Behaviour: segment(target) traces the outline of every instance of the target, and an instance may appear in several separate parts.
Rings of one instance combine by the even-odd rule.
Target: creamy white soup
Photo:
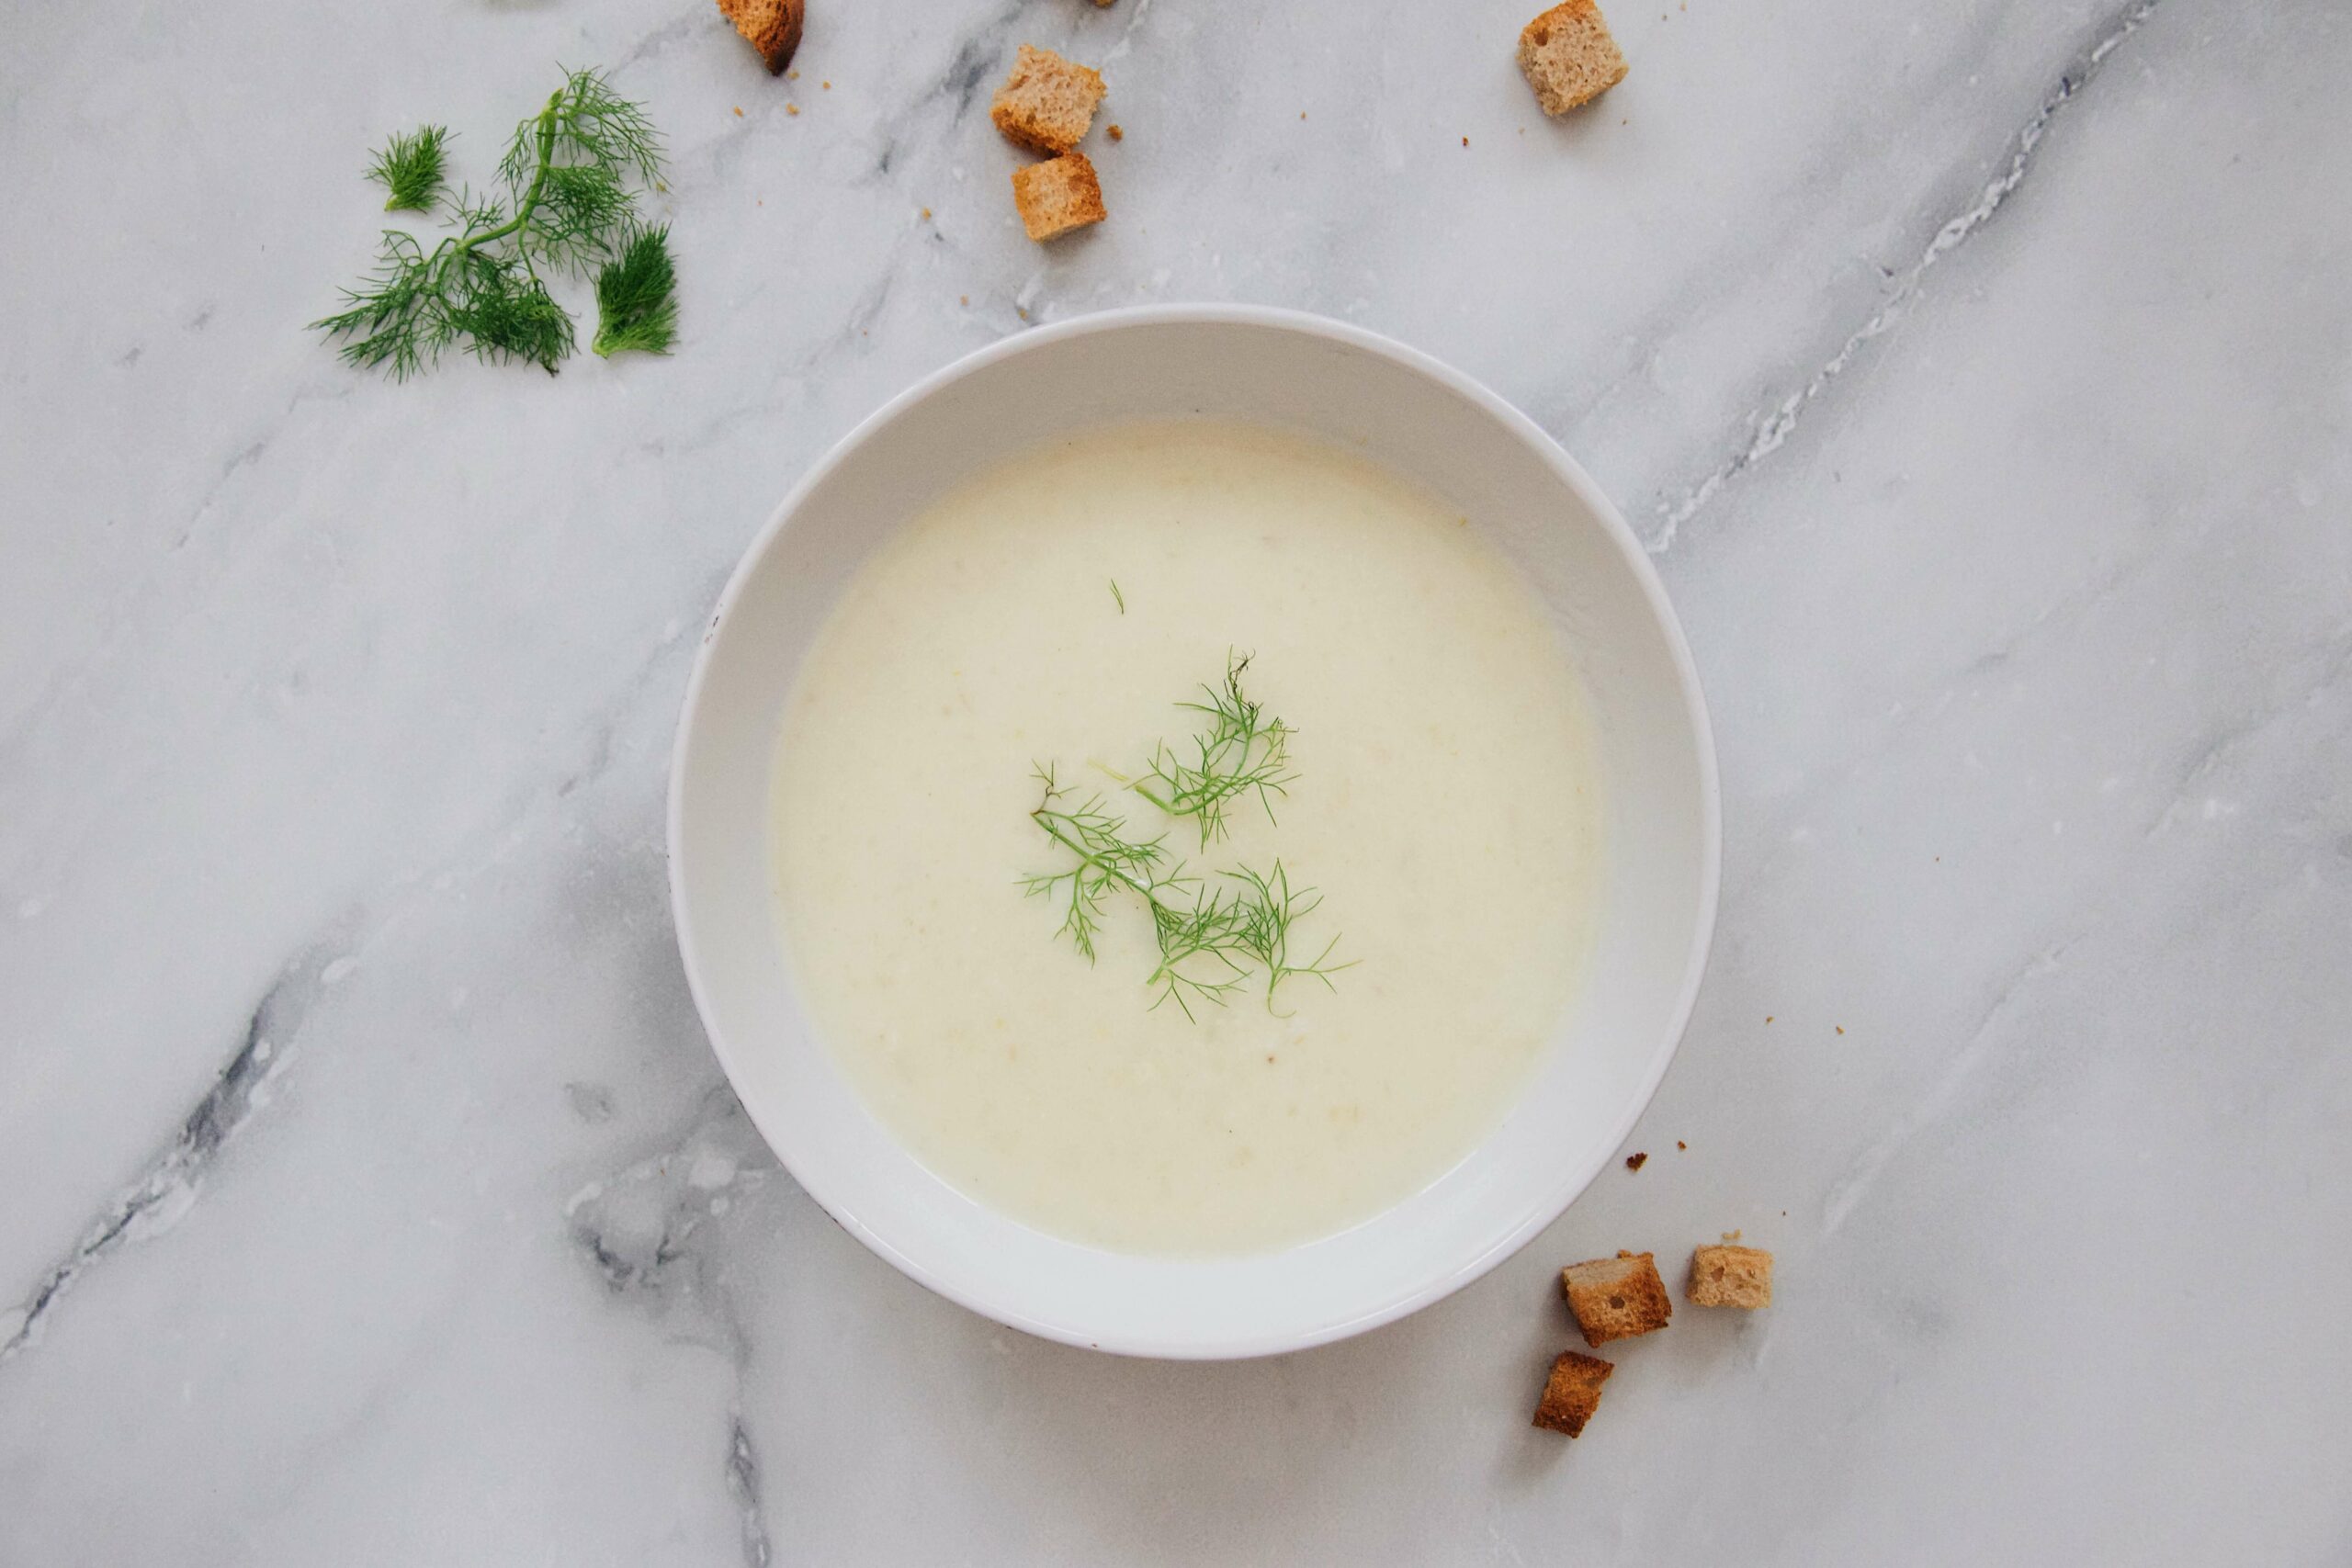
[[[876,1115],[928,1168],[986,1205],[1052,1234],[1120,1251],[1199,1256],[1264,1249],[1338,1232],[1442,1177],[1499,1122],[1573,1004],[1597,898],[1600,810],[1577,674],[1528,583],[1453,511],[1367,459],[1254,428],[1184,423],[1118,427],[1019,456],[950,491],[879,547],[822,629],[788,704],[775,754],[772,854],[780,933],[818,1032]]]

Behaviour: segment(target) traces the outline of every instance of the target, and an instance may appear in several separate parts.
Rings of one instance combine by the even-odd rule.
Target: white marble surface
[[[1618,1],[1630,80],[1573,124],[1542,121],[1511,66],[1517,4],[814,0],[798,82],[771,83],[703,0],[398,0],[381,6],[9,5],[0,75],[0,1563],[14,1564],[2346,1562],[2352,1550],[2352,14],[2337,0]],[[1635,1138],[1647,1168],[1611,1173],[1525,1253],[1445,1304],[1342,1347],[1251,1365],[1144,1365],[1029,1342],[926,1295],[843,1236],[777,1171],[732,1104],[682,988],[662,887],[662,771],[693,637],[727,569],[800,467],[903,383],[1023,323],[1141,299],[1294,304],[1396,333],[1491,381],[1577,452],[1652,542],[1703,666],[1724,751],[1728,867],[1716,958],[1683,1052]],[[537,373],[459,365],[403,388],[349,373],[300,326],[365,260],[376,221],[356,169],[387,130],[444,118],[479,163],[561,62],[613,64],[672,134],[686,334],[674,358]],[[1600,1420],[1573,1446],[1525,1425],[1539,1369],[1570,1339],[1551,1270],[1619,1244],[1672,1253],[1736,1225],[1781,1257],[1780,1303],[1751,1321],[1694,1312],[1623,1353]],[[1103,63],[1125,141],[1097,148],[1114,221],[1049,254],[1019,236],[984,93],[1023,39]]]

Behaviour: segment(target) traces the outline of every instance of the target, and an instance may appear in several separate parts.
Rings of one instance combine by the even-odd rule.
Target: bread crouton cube
[[[1758,1309],[1771,1305],[1773,1255],[1767,1250],[1739,1246],[1702,1246],[1694,1250],[1687,1297],[1695,1305]]]
[[[1648,1334],[1665,1326],[1671,1315],[1671,1303],[1651,1254],[1620,1251],[1614,1259],[1596,1259],[1572,1265],[1563,1270],[1563,1285],[1568,1303],[1588,1344],[1596,1348],[1611,1340]]]
[[[989,117],[1002,134],[1014,143],[1048,155],[1069,152],[1083,138],[1106,89],[1100,73],[1068,61],[1054,52],[1023,44],[1008,76],[992,99]]]
[[[1039,243],[1102,220],[1107,216],[1096,171],[1083,153],[1071,152],[1016,170],[1012,176],[1017,208],[1029,238]]]
[[[1532,1423],[1536,1427],[1561,1432],[1572,1438],[1577,1437],[1599,1406],[1602,1385],[1613,1371],[1611,1362],[1571,1351],[1561,1354],[1554,1362]]]
[[[1520,37],[1518,61],[1545,115],[1557,117],[1593,99],[1623,79],[1629,68],[1594,0],[1565,0],[1529,22]]]
[[[760,54],[772,75],[784,73],[801,40],[805,16],[805,0],[718,0],[718,8]]]

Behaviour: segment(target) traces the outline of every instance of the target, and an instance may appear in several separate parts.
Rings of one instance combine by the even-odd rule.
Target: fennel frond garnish
[[[1203,879],[1166,848],[1166,833],[1136,836],[1099,792],[1078,799],[1047,763],[1034,773],[1043,793],[1030,818],[1071,863],[1061,869],[1027,874],[1022,881],[1030,896],[1056,899],[1064,912],[1059,931],[1091,964],[1109,907],[1124,895],[1141,899],[1152,922],[1159,960],[1145,984],[1156,993],[1153,1009],[1172,1000],[1191,1019],[1196,1003],[1224,1004],[1236,992],[1261,981],[1269,1011],[1284,980],[1306,976],[1335,990],[1332,976],[1352,964],[1331,961],[1340,938],[1331,937],[1310,960],[1294,961],[1293,927],[1317,910],[1323,899],[1314,887],[1295,887],[1279,858],[1263,873],[1243,865]],[[1119,782],[1168,818],[1193,818],[1203,848],[1226,835],[1228,806],[1254,794],[1272,819],[1271,798],[1296,778],[1287,761],[1288,728],[1246,695],[1239,682],[1249,658],[1230,660],[1223,686],[1204,688],[1207,702],[1177,705],[1210,721],[1187,751],[1161,743],[1146,775]]]

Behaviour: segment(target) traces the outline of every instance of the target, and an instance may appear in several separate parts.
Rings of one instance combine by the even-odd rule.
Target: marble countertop
[[[1227,0],[813,0],[798,80],[771,81],[705,0],[404,0],[375,7],[17,5],[0,85],[0,1563],[14,1564],[2251,1562],[2340,1564],[2352,1551],[2352,13],[2334,0],[1616,1],[1631,78],[1584,115],[1543,120],[1511,62],[1530,0],[1434,7]],[[777,1168],[732,1102],[683,987],[666,903],[662,812],[667,750],[697,626],[740,551],[805,463],[910,379],[1023,325],[1135,301],[1294,305],[1396,334],[1489,381],[1580,457],[1649,543],[1695,645],[1722,745],[1728,857],[1716,954],[1681,1055],[1618,1167],[1521,1255],[1447,1303],[1342,1346],[1256,1364],[1141,1364],[1028,1340],[927,1295],[837,1230]],[[556,62],[609,65],[670,133],[684,337],[674,357],[537,372],[458,363],[404,387],[348,371],[302,327],[367,261],[378,217],[358,169],[387,130],[446,119],[469,168],[550,87]],[[1620,1244],[1676,1252],[1735,1227],[1780,1257],[1779,1303],[1756,1317],[1692,1312],[1623,1353],[1600,1417],[1573,1445],[1526,1425],[1542,1367],[1571,1340],[1553,1270]],[[1048,251],[1021,237],[985,96],[1023,39],[1102,65],[1123,141],[1094,141],[1112,221]]]

